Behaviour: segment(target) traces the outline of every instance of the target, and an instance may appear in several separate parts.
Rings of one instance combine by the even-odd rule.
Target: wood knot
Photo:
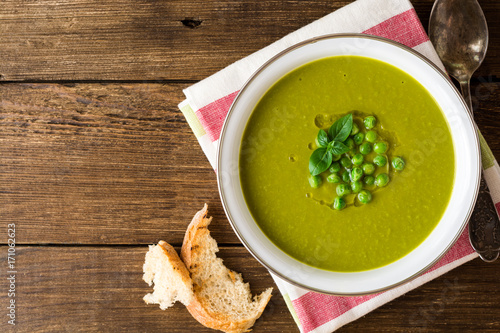
[[[199,27],[203,21],[201,20],[196,19],[191,17],[189,19],[188,17],[183,20],[180,21],[183,25],[189,28],[193,29]]]

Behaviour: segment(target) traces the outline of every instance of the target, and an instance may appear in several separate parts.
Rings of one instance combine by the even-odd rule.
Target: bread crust
[[[207,218],[208,205],[205,202],[203,209],[197,212],[190,223],[186,231],[181,249],[181,256],[182,260],[189,271],[191,271],[192,260],[192,251],[196,251],[198,247],[193,247],[193,243],[196,239],[201,237],[200,233],[208,233],[208,226],[211,222],[212,218]]]
[[[272,287],[268,289],[256,298],[260,305],[254,316],[241,321],[235,322],[226,314],[209,311],[209,304],[204,304],[206,300],[198,296],[198,291],[202,288],[193,281],[193,286],[194,296],[192,301],[187,307],[188,310],[195,319],[205,326],[211,328],[229,333],[234,333],[247,332],[264,310],[271,296]],[[205,204],[202,210],[196,213],[188,227],[186,232],[181,250],[181,257],[187,268],[193,274],[198,268],[193,262],[193,256],[207,244],[200,243],[201,240],[205,239],[204,235],[209,233],[208,226],[213,218],[207,218],[207,212],[208,206]],[[239,276],[240,274],[233,271],[229,270],[229,274],[233,277],[235,274]]]
[[[158,246],[160,246],[164,253],[168,258],[171,264],[173,269],[177,272],[182,280],[186,285],[192,285],[192,281],[188,270],[176,251],[171,245],[161,239],[158,243]]]
[[[186,307],[193,317],[202,324],[207,327],[229,333],[236,333],[249,332],[251,327],[253,326],[256,320],[260,317],[271,297],[272,288],[269,288],[260,295],[258,311],[252,317],[242,321],[234,322],[227,317],[219,314],[208,312],[207,307],[203,305],[203,299],[199,299],[195,290],[193,301]]]

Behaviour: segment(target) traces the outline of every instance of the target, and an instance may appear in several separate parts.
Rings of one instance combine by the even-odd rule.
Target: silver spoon
[[[463,96],[469,107],[469,111],[473,117],[472,101],[470,93],[470,79],[485,58],[488,44],[488,29],[484,13],[476,0],[436,0],[432,9],[429,25],[429,37],[449,74],[459,82]],[[482,175],[480,188],[476,205],[469,222],[469,228],[470,240],[473,247],[483,260],[489,262],[496,260],[500,253],[500,222],[490,195],[489,189]]]

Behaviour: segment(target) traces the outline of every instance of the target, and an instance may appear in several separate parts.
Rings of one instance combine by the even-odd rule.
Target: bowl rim
[[[476,183],[474,187],[473,199],[470,203],[467,213],[465,217],[452,240],[445,249],[424,267],[410,276],[402,280],[384,287],[362,293],[354,292],[339,292],[320,289],[305,285],[293,280],[289,279],[286,275],[281,273],[254,252],[239,230],[228,207],[224,192],[221,173],[217,171],[217,182],[219,195],[221,199],[222,205],[229,222],[234,232],[250,254],[269,271],[283,280],[293,285],[307,290],[335,296],[363,296],[382,292],[404,284],[420,276],[436,264],[453,246],[462,234],[471,216],[477,200],[482,171],[479,139],[477,126],[470,111],[465,113],[467,120],[472,125],[474,140],[473,144],[479,154],[477,165]],[[244,84],[235,97],[227,114],[222,127],[217,148],[217,170],[222,170],[221,159],[222,147],[230,117],[233,112],[237,102],[248,86],[261,72],[277,60],[286,54],[306,45],[320,41],[330,39],[353,38],[369,39],[389,44],[397,47],[412,54],[421,60],[438,73],[453,90],[466,111],[468,107],[464,99],[447,74],[426,57],[417,51],[405,45],[383,37],[359,33],[332,33],[310,38],[290,46],[274,55],[256,70]]]

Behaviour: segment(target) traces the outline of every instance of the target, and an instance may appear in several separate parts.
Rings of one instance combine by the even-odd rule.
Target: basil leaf
[[[346,140],[352,130],[352,126],[353,122],[352,114],[349,114],[337,120],[329,129],[329,134],[330,138],[334,141],[338,141],[342,142]]]
[[[320,129],[318,134],[317,137],[317,142],[320,147],[327,147],[327,146],[329,142],[327,132],[322,129]]]
[[[332,162],[333,157],[331,152],[326,148],[319,148],[314,151],[310,157],[309,164],[309,170],[311,175],[315,176],[323,172],[329,168]]]
[[[328,151],[335,155],[340,155],[345,153],[349,151],[349,147],[342,143],[342,142],[337,141],[333,141],[328,144]]]

